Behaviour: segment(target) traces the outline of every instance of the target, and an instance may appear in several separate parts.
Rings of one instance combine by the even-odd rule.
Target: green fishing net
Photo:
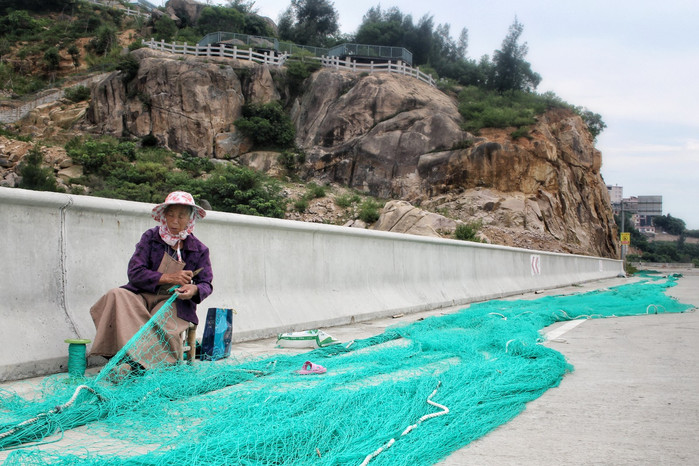
[[[0,451],[9,450],[5,464],[212,465],[256,465],[433,464],[518,415],[527,403],[560,383],[564,375],[573,369],[561,353],[542,345],[542,329],[556,322],[575,319],[683,312],[691,307],[665,295],[666,288],[674,285],[677,277],[649,277],[639,282],[592,292],[527,300],[502,300],[479,303],[453,314],[437,316],[390,328],[380,335],[302,353],[164,366],[112,381],[118,362],[105,366],[99,374],[74,383],[62,376],[49,377],[33,396],[22,396],[9,391],[0,392]],[[300,375],[295,371],[310,360],[328,369],[324,374]]]

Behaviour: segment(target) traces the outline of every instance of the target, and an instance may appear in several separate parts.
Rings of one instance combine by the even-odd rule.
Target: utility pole
[[[622,236],[621,234],[622,238],[625,231],[625,225],[624,204],[624,200],[622,197],[621,202],[621,230]],[[622,264],[624,264],[625,256],[625,246],[622,242],[621,247],[621,256]]]

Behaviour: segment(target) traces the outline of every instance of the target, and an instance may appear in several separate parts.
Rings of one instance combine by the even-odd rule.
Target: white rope
[[[654,304],[651,304],[647,306],[646,310],[646,314],[649,314],[652,307],[653,312],[651,313],[656,314],[657,314],[661,312],[665,312],[665,308],[663,306]]]
[[[13,428],[7,431],[0,433],[0,439],[4,438],[16,432],[23,427],[39,420],[52,414],[57,414],[61,412],[72,405],[75,401],[80,392],[84,389],[89,391],[94,394],[101,400],[105,399],[92,388],[86,385],[79,385],[76,389],[73,395],[67,402],[62,405],[58,405],[48,412],[39,414],[33,418],[29,419],[18,424]]]
[[[427,398],[426,402],[431,405],[441,409],[441,412],[436,412],[424,415],[414,424],[409,426],[402,432],[401,437],[404,436],[414,429],[418,427],[419,424],[426,420],[436,417],[444,415],[449,413],[449,409],[445,406],[432,401],[431,399],[436,393],[442,381],[439,381],[435,389]],[[361,466],[365,466],[374,458],[392,446],[397,441],[394,437],[385,444],[372,453],[368,455],[361,464]]]

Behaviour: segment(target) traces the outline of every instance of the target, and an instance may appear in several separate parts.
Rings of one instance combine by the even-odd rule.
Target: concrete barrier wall
[[[209,306],[235,308],[233,340],[241,341],[271,336],[281,332],[331,326],[399,313],[408,313],[616,276],[622,271],[621,261],[551,253],[457,241],[214,212],[196,225],[195,234],[210,248],[214,275],[214,293],[197,310],[202,321]],[[67,338],[94,338],[94,328],[88,309],[108,289],[125,284],[128,261],[143,231],[155,225],[150,215],[152,204],[4,188],[0,188],[0,234],[4,241],[3,266],[0,270],[0,336],[6,347],[0,354],[0,381],[64,371],[67,363]]]

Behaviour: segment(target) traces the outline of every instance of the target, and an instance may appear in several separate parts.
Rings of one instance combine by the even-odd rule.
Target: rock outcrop
[[[115,135],[151,136],[170,149],[204,157],[229,158],[264,169],[278,169],[271,153],[250,153],[251,145],[237,134],[234,124],[246,102],[263,103],[280,99],[289,105],[297,134],[296,143],[308,155],[303,175],[317,181],[344,185],[381,198],[406,200],[416,207],[443,214],[456,222],[478,222],[487,242],[547,250],[618,257],[616,232],[606,188],[600,174],[601,158],[583,121],[572,112],[559,108],[539,117],[527,138],[511,140],[512,129],[482,131],[477,137],[462,130],[463,121],[455,101],[437,89],[411,77],[385,73],[365,74],[326,69],[313,73],[298,96],[291,96],[284,86],[283,70],[227,60],[176,57],[142,48],[134,53],[141,63],[136,78],[125,84],[118,72],[96,85],[86,119],[93,131]],[[443,234],[453,230],[456,224],[432,229]],[[387,230],[390,220],[378,224]],[[431,234],[428,228],[419,228],[422,234]]]
[[[450,218],[415,207],[406,201],[394,201],[387,202],[378,221],[370,227],[376,230],[419,235],[423,236],[440,237],[451,234],[455,229],[458,222]]]
[[[601,156],[581,118],[566,109],[553,110],[540,117],[528,137],[513,141],[509,134],[512,130],[484,130],[477,138],[461,129],[462,120],[455,103],[440,91],[412,78],[386,74],[376,74],[361,78],[353,74],[324,70],[315,74],[294,113],[300,145],[307,151],[312,175],[360,189],[377,196],[405,200],[433,211],[439,209],[462,221],[480,221],[486,239],[499,244],[614,257],[618,256],[614,222],[605,185],[600,174]]]
[[[139,61],[138,73],[134,79],[125,83],[120,72],[113,73],[95,86],[92,101],[87,116],[90,131],[120,137],[129,135],[139,137],[153,135],[159,143],[177,152],[187,152],[196,156],[223,158],[234,156],[240,142],[232,123],[241,115],[242,106],[245,102],[239,77],[233,67],[239,65],[228,59],[225,64],[194,58],[178,60],[169,55],[146,49],[139,49],[132,53]],[[252,87],[259,99],[265,93],[268,71],[263,67],[258,71],[260,84]]]

